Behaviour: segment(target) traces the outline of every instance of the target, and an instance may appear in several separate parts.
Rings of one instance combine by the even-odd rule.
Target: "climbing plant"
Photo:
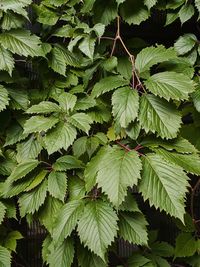
[[[0,0],[0,9],[0,172],[0,267],[10,267],[17,252],[17,240],[24,238],[18,229],[12,227],[11,221],[20,222],[23,218],[29,224],[36,220],[46,229],[47,234],[42,246],[42,256],[44,264],[51,267],[101,267],[112,266],[111,255],[119,260],[115,266],[139,267],[200,266],[200,218],[195,212],[196,194],[200,185],[200,155],[200,87],[199,82],[200,44],[197,35],[192,32],[181,33],[170,45],[164,42],[158,43],[136,37],[133,29],[151,21],[152,17],[162,13],[165,19],[163,28],[176,23],[183,25],[192,19],[198,26],[200,1],[165,0],[45,0],[34,3],[30,0]],[[171,218],[177,233],[174,240],[162,240],[161,235],[146,212],[147,208],[156,209],[160,218]],[[126,258],[120,257],[117,244],[123,240],[127,244],[135,244],[135,249],[131,256]]]

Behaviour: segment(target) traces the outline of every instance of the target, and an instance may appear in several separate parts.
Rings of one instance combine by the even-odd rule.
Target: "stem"
[[[52,165],[47,162],[43,161],[39,161],[42,163],[43,163],[49,167],[52,168]]]
[[[197,228],[197,224],[200,220],[196,220],[195,218],[194,209],[194,203],[195,193],[198,188],[200,185],[200,178],[195,185],[191,190],[191,199],[190,206],[191,216],[194,223]]]
[[[118,141],[116,141],[117,144],[127,151],[131,151],[131,149],[127,146]]]

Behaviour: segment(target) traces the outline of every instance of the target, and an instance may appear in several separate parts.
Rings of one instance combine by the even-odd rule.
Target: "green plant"
[[[153,267],[182,266],[184,262],[194,267],[200,266],[199,222],[194,213],[195,194],[200,182],[197,178],[200,174],[199,114],[200,110],[199,59],[200,48],[198,38],[192,33],[182,34],[171,48],[161,44],[149,45],[139,38],[127,39],[120,28],[131,29],[128,25],[139,25],[151,17],[154,12],[166,12],[166,26],[179,19],[182,24],[191,18],[196,19],[200,10],[200,1],[122,0],[44,0],[39,4],[33,4],[31,0],[1,0],[0,7],[0,121],[1,125],[0,134],[1,145],[0,158],[0,197],[0,267],[11,267],[11,252],[16,250],[16,240],[21,239],[23,235],[7,226],[11,218],[20,219],[25,217],[28,222],[39,220],[49,233],[43,243],[42,256],[47,265],[63,267],[77,266],[84,267],[99,267],[108,266],[109,252],[117,254],[116,246],[119,237],[138,246],[136,253],[129,259],[120,259],[121,266],[138,267]],[[146,217],[138,206],[136,196],[141,195],[144,203],[147,199],[150,205],[174,218],[174,222],[180,230],[175,246],[159,240],[156,231],[152,231],[151,221]],[[191,202],[190,212],[185,212],[186,198]],[[35,33],[25,28],[30,22]],[[188,116],[192,117],[189,124],[183,123]],[[31,11],[31,19],[27,11],[28,6]],[[133,194],[132,187],[138,194]],[[31,78],[29,69],[31,65]]]

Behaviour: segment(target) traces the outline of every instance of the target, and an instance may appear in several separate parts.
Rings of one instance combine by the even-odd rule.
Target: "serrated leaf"
[[[182,24],[189,20],[194,14],[195,11],[193,5],[191,4],[187,4],[183,5],[179,11],[179,17]]]
[[[93,122],[90,116],[84,113],[77,113],[73,114],[73,115],[69,117],[68,122],[70,123],[77,128],[87,133],[87,135],[89,131],[91,126],[89,125]]]
[[[43,101],[39,103],[39,104],[31,106],[26,112],[26,113],[30,114],[37,113],[37,114],[39,113],[46,114],[54,112],[60,112],[60,110],[59,106],[55,103],[48,101]]]
[[[169,101],[171,99],[169,98],[176,100],[187,100],[189,97],[189,93],[193,92],[195,89],[193,81],[183,74],[174,72],[169,72],[165,71],[167,72],[163,72],[155,74],[149,77],[144,83],[147,89],[155,95],[157,95],[164,98]]]
[[[40,45],[41,43],[39,38],[35,35],[31,35],[29,31],[28,30],[20,29],[13,29],[11,30],[0,34],[0,43],[4,48],[9,50],[13,53],[15,53],[22,56],[32,56],[32,57],[36,56],[40,56],[43,54]]]
[[[177,166],[166,161],[159,155],[149,154],[142,158],[143,166],[142,177],[141,181],[139,185],[139,189],[143,196],[144,200],[148,199],[151,206],[153,205],[157,208],[164,211],[172,216],[176,217],[183,221],[183,217],[185,212],[184,207],[184,202],[188,184],[188,178],[183,171],[181,167]]]
[[[14,124],[8,128],[7,131],[6,136],[6,140],[4,146],[12,145],[24,139],[29,135],[27,134],[23,134],[23,128],[18,124]]]
[[[46,197],[47,191],[47,182],[46,179],[43,183],[38,186],[33,190],[29,192],[25,193],[20,196],[18,201],[20,210],[21,217],[23,217],[27,214],[33,214],[37,211],[38,211],[41,205],[43,205],[44,202]]]
[[[120,7],[120,12],[123,19],[126,22],[130,25],[132,24],[136,25],[140,25],[140,23],[148,19],[149,15],[149,12],[143,2],[139,0],[133,0],[135,1],[130,0],[126,0]],[[129,6],[134,5],[134,9],[129,8],[131,7]]]
[[[144,216],[141,214],[136,212],[131,214],[121,213],[119,219],[119,235],[125,240],[130,242],[131,243],[139,245],[147,245],[148,239],[146,225],[147,227],[147,223]]]
[[[0,204],[0,224],[1,224],[3,220],[6,213],[6,207],[1,201]]]
[[[140,254],[138,254],[134,253],[128,260],[128,266],[131,267],[147,267],[149,266],[145,264],[148,264],[150,261],[151,260],[147,258]],[[151,266],[155,267],[152,265],[151,265],[148,267],[153,267]]]
[[[12,53],[11,53],[0,45],[0,70],[4,70],[8,72],[11,77],[14,66],[14,59],[12,55]]]
[[[4,110],[9,103],[9,99],[8,92],[4,86],[0,85],[0,111]]]
[[[50,117],[37,116],[33,116],[25,122],[24,127],[24,131],[25,135],[26,133],[30,134],[29,133],[37,132],[46,131],[50,129],[59,121],[58,118],[52,116]]]
[[[187,53],[192,50],[195,45],[197,41],[197,39],[195,35],[193,34],[191,34],[187,33],[189,34],[184,34],[184,35],[179,37],[177,41],[175,42],[174,46],[176,51],[178,55],[183,55]]]
[[[175,257],[186,257],[191,256],[195,253],[196,249],[196,241],[194,237],[193,237],[191,233],[180,233],[176,239],[175,252]]]
[[[128,81],[123,79],[123,77],[118,75],[114,76],[109,76],[100,80],[99,82],[94,85],[92,92],[92,97],[97,97],[105,93],[113,90],[119,87],[125,86],[128,85]]]
[[[63,156],[57,159],[55,163],[52,165],[54,166],[52,166],[55,171],[64,171],[73,169],[77,169],[81,168],[80,169],[84,168],[84,164],[79,160],[75,157],[70,155],[65,155],[67,156]]]
[[[4,245],[6,248],[12,251],[16,252],[17,240],[19,240],[23,238],[23,237],[20,232],[16,231],[12,231],[11,233],[10,231],[6,237],[6,239]]]
[[[200,158],[198,154],[180,154],[176,152],[170,152],[163,149],[156,149],[156,153],[157,153],[160,155],[167,161],[182,167],[185,171],[193,174],[200,175]]]
[[[134,90],[129,87],[122,87],[117,90],[113,93],[112,100],[113,109],[112,112],[115,119],[121,126],[121,127],[126,128],[129,124],[130,122],[134,121],[138,114],[139,104],[139,96],[136,90]]]
[[[51,130],[45,137],[44,141],[46,146],[46,148],[49,154],[51,154],[62,148],[66,150],[67,150],[70,145],[72,145],[72,144],[76,137],[77,133],[76,129],[71,125],[68,123],[66,123],[60,122],[55,129]]]
[[[74,200],[69,202],[64,205],[63,206],[60,211],[55,222],[53,230],[53,240],[56,242],[61,242],[67,237],[71,235],[71,233],[75,228],[78,221],[81,217],[83,212],[83,201],[81,200]]]
[[[66,65],[65,58],[63,56],[62,49],[61,51],[58,47],[54,47],[51,51],[50,59],[49,62],[49,66],[56,72],[64,76],[67,74],[65,74],[66,72]]]
[[[151,245],[151,249],[153,253],[162,257],[172,257],[174,254],[174,249],[169,243],[165,242],[156,242]]]
[[[199,0],[195,0],[195,5],[198,11],[199,13],[200,11],[200,1]]]
[[[79,266],[82,267],[107,267],[107,264],[99,257],[90,251],[86,248],[83,248],[82,246],[78,248],[79,253],[78,254],[78,258]]]
[[[29,185],[29,186],[25,188],[26,193],[27,192],[33,189],[40,184],[41,184],[41,183],[45,178],[48,172],[49,171],[43,170],[37,175],[36,175]]]
[[[78,178],[79,177],[71,177],[68,182],[69,199],[69,201],[76,200],[78,200],[84,198],[86,192],[85,191],[85,185],[84,181]]]
[[[104,0],[102,2],[102,0],[100,1],[96,1],[93,10],[94,14],[94,18],[95,22],[105,24],[103,25],[107,25],[109,24],[116,18],[118,14],[117,9],[117,5],[115,1],[115,0],[108,1]]]
[[[90,108],[94,107],[96,105],[96,101],[93,97],[89,96],[83,98],[81,98],[77,100],[76,104],[74,109],[78,111],[79,110],[88,110]]]
[[[76,96],[69,93],[64,92],[64,93],[61,94],[58,99],[59,104],[61,109],[64,111],[69,112],[67,111],[72,111],[74,109],[77,99],[77,97]]]
[[[5,30],[9,30],[18,28],[22,28],[24,23],[24,18],[18,14],[15,13],[11,11],[6,11],[8,12],[4,13],[3,18],[1,25],[2,29]]]
[[[7,88],[10,98],[9,106],[11,109],[22,110],[26,110],[28,108],[29,104],[28,94],[26,90],[16,89]]]
[[[192,94],[192,99],[195,107],[198,112],[200,112],[200,87],[197,87],[196,91]]]
[[[11,267],[11,252],[7,249],[4,247],[0,246],[0,256],[1,254],[0,261],[0,267]]]
[[[83,213],[78,224],[78,234],[82,243],[86,246],[93,252],[100,257],[105,261],[105,253],[108,246],[113,242],[115,237],[117,233],[117,216],[114,210],[106,203],[102,201],[98,200],[99,201],[94,201],[87,204],[84,209]]]
[[[137,203],[133,195],[129,192],[128,191],[127,197],[126,195],[125,199],[119,207],[119,210],[123,211],[136,212],[140,213],[142,211],[140,211]]]
[[[141,99],[139,113],[139,120],[141,124],[143,129],[147,132],[151,131],[151,132],[155,133],[156,132],[158,136],[160,136],[163,138],[174,138],[176,137],[181,124],[181,117],[174,104],[170,103],[163,99],[161,99],[153,95],[148,94],[142,96]]]
[[[52,250],[50,256],[48,257],[49,267],[53,267],[57,266],[64,267],[71,267],[71,264],[72,266],[75,251],[74,249],[73,240],[68,238],[69,239],[64,240],[63,243],[57,246],[53,249]]]
[[[177,12],[174,13],[172,10],[172,12],[168,11],[167,14],[166,18],[166,22],[164,26],[166,26],[172,24],[179,16]]]
[[[148,7],[149,11],[153,6],[155,6],[157,2],[157,0],[144,0],[144,4]]]
[[[65,195],[66,195],[67,187],[67,177],[65,173],[63,172],[59,172],[53,171],[49,174],[48,179],[48,190],[50,194],[51,195],[56,198],[62,200],[60,201],[64,201]]]
[[[163,45],[159,45],[156,47],[149,47],[142,49],[140,53],[138,53],[138,54],[135,61],[135,66],[139,73],[142,73],[148,70],[154,65],[162,62],[167,61],[176,57],[176,54],[173,48],[166,49]]]
[[[93,59],[94,50],[95,46],[96,39],[94,38],[92,38],[89,36],[85,38],[80,42],[79,47],[79,48],[83,54],[84,54],[91,59]]]
[[[22,162],[17,165],[13,170],[11,174],[8,178],[9,181],[11,182],[16,181],[22,178],[32,171],[32,170],[36,168],[39,163],[38,160],[30,159],[26,161],[24,161]]]

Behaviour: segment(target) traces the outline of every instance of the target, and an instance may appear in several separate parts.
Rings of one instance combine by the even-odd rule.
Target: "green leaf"
[[[90,12],[92,9],[95,2],[95,0],[85,0],[82,7],[81,11],[84,13]]]
[[[84,168],[84,164],[79,160],[75,157],[70,155],[65,155],[67,156],[63,156],[57,159],[55,163],[52,165],[54,166],[52,166],[55,171],[64,171],[73,169],[77,169],[81,168],[80,169]]]
[[[16,89],[7,88],[10,98],[9,107],[12,109],[21,110],[25,110],[27,109],[29,105],[29,101],[27,91],[19,89],[16,90]]]
[[[8,92],[5,88],[4,86],[0,85],[0,111],[4,110],[9,103],[9,99]]]
[[[140,254],[138,254],[134,253],[128,260],[128,266],[131,267],[147,267],[149,266],[145,264],[151,263],[150,262],[150,260],[142,255]],[[155,267],[152,265],[151,265],[148,267],[153,267],[151,266]]]
[[[19,162],[26,161],[28,159],[35,159],[41,151],[42,150],[42,146],[40,142],[33,136],[32,136],[27,140],[18,144],[17,147],[17,161]]]
[[[99,160],[99,156],[101,153],[97,155],[97,162],[98,166],[91,172],[87,168],[86,176],[88,180],[93,180],[93,172],[97,171],[96,172],[96,180],[98,184],[102,189],[102,191],[106,193],[111,202],[117,207],[122,203],[124,199],[127,194],[127,187],[130,186],[136,185],[140,178],[141,162],[136,151],[131,151],[127,152],[117,147],[112,148],[108,147],[106,149],[107,153],[102,155],[104,156]],[[93,161],[95,164],[95,159]]]
[[[168,11],[167,14],[166,18],[166,22],[164,26],[167,26],[171,24],[175,21],[176,21],[177,18],[179,18],[179,14],[177,12],[173,12],[172,10],[172,12]]]
[[[120,7],[120,12],[123,19],[123,20],[129,24],[140,25],[140,23],[148,19],[149,15],[149,12],[145,6],[142,1],[138,0],[126,0]],[[134,5],[134,9],[133,9],[129,7],[133,5]]]
[[[144,200],[148,199],[151,206],[154,205],[157,210],[158,207],[161,211],[163,210],[168,213],[172,216],[176,217],[183,221],[183,216],[185,212],[184,208],[184,204],[185,196],[187,190],[188,184],[188,178],[181,168],[164,160],[160,155],[149,154],[142,158],[143,164],[142,178],[139,185],[139,189],[143,196]]]
[[[79,177],[71,177],[68,182],[69,199],[69,201],[82,199],[83,198],[85,197],[85,185],[84,181],[78,178]]]
[[[53,232],[53,238],[55,242],[61,242],[67,237],[71,235],[71,233],[75,228],[78,221],[81,217],[83,213],[83,201],[81,200],[74,200],[69,202],[64,205],[63,206],[60,211],[55,222]]]
[[[7,131],[6,136],[6,140],[4,146],[12,145],[24,139],[28,136],[27,134],[23,134],[23,128],[18,124],[14,124],[8,128]]]
[[[58,99],[59,104],[61,109],[66,112],[71,111],[74,109],[77,99],[77,97],[76,96],[69,93],[68,93],[65,92],[61,94]]]
[[[69,117],[68,122],[70,123],[77,128],[87,133],[87,135],[89,131],[91,126],[89,125],[93,122],[90,116],[84,113],[77,113],[73,114],[73,115]]]
[[[21,217],[23,217],[27,214],[33,214],[37,211],[38,211],[41,205],[43,205],[44,202],[46,197],[47,191],[47,182],[45,179],[45,181],[33,190],[29,192],[25,193],[20,196],[18,201],[20,210]]]
[[[96,2],[95,0],[94,10],[93,8],[94,15],[93,19],[94,17],[95,22],[104,23],[102,24],[107,25],[109,24],[116,18],[118,14],[117,9],[117,5],[115,1],[115,0],[108,1],[104,0],[97,0]]]
[[[147,89],[155,95],[157,95],[164,98],[169,101],[171,99],[169,98],[176,100],[187,100],[189,97],[189,93],[193,92],[195,89],[193,81],[183,74],[174,72],[169,72],[165,71],[167,72],[163,72],[155,74],[148,78],[144,83]]]
[[[163,138],[174,138],[176,137],[181,124],[181,117],[179,113],[176,108],[176,106],[171,103],[169,103],[165,100],[159,98],[153,95],[147,94],[148,95],[143,95],[141,98],[139,113],[139,120],[141,124],[143,129],[148,133],[150,131],[154,133],[157,132],[157,135],[162,137]]]
[[[94,85],[92,92],[92,97],[97,97],[105,93],[113,90],[119,87],[121,87],[127,85],[128,85],[128,81],[123,79],[123,77],[118,75],[114,76],[109,76],[100,80],[99,82]]]
[[[65,240],[64,239],[63,243],[57,246],[53,249],[52,250],[50,255],[48,259],[49,265],[49,267],[53,267],[57,266],[64,267],[71,267],[71,266],[73,262],[74,254],[75,252],[73,243],[72,239],[69,239],[69,238]]]
[[[10,231],[6,237],[6,239],[4,245],[6,248],[12,251],[16,252],[17,240],[19,240],[23,238],[23,237],[20,232],[16,231],[12,231],[11,233]]]
[[[9,50],[13,53],[15,53],[22,56],[33,56],[31,57],[37,56],[41,56],[43,53],[40,46],[41,43],[39,38],[35,35],[31,35],[29,31],[28,30],[20,29],[13,29],[11,30],[0,34],[0,43],[4,48]]]
[[[78,258],[79,266],[82,267],[107,267],[107,264],[99,257],[90,251],[86,248],[83,248],[82,246],[78,248],[79,253],[78,254]]]
[[[11,11],[6,11],[8,12],[4,13],[3,18],[1,25],[2,29],[5,30],[9,30],[18,28],[22,28],[24,24],[24,21],[23,17],[18,14],[15,13]],[[24,15],[27,16],[26,12],[24,12]]]
[[[161,156],[167,161],[182,167],[185,171],[193,174],[200,175],[200,158],[198,154],[181,154],[174,152],[170,152],[163,149],[156,149],[156,153],[157,153]]]
[[[33,116],[25,122],[24,127],[24,131],[25,135],[26,133],[30,134],[29,133],[37,132],[46,131],[50,129],[58,122],[58,118],[57,118],[53,116],[49,117],[37,116]]]
[[[55,103],[48,101],[43,101],[39,103],[39,104],[31,106],[26,112],[26,113],[31,114],[35,113],[39,114],[37,113],[43,114],[55,112],[60,112],[60,110],[59,106]]]
[[[138,207],[137,203],[133,195],[129,192],[128,191],[127,197],[126,195],[125,199],[119,207],[119,210],[124,211],[136,212],[140,213],[140,211]]]
[[[44,140],[48,153],[51,154],[62,148],[66,150],[67,150],[70,145],[72,145],[72,144],[76,137],[77,133],[76,129],[71,125],[69,123],[65,123],[61,122],[56,126],[56,128],[52,130],[46,135]]]
[[[147,227],[147,223],[144,216],[141,214],[136,212],[129,215],[125,213],[121,213],[120,217],[119,218],[119,235],[125,240],[130,242],[131,243],[139,245],[147,245],[148,239],[146,225]]]
[[[151,249],[153,253],[162,257],[172,257],[174,254],[174,249],[171,245],[166,242],[156,242],[151,245]]]
[[[85,38],[80,42],[79,47],[79,48],[83,54],[84,54],[91,59],[93,59],[94,50],[95,46],[96,39],[94,38],[92,38],[89,36]]]
[[[194,255],[194,254],[196,251],[196,241],[194,237],[193,237],[191,233],[180,233],[176,239],[175,252],[175,257],[186,257]]]
[[[66,72],[66,62],[64,56],[63,58],[63,54],[62,50],[57,47],[54,47],[51,51],[50,59],[49,62],[49,66],[56,72],[64,76],[67,74],[65,74]]]
[[[1,246],[0,247],[0,256],[1,254],[0,261],[0,267],[11,267],[11,252],[7,249]]]
[[[153,6],[155,6],[157,2],[157,0],[144,0],[144,4],[148,7],[149,11]]]
[[[196,35],[192,34],[187,33],[189,34],[184,34],[184,35],[179,37],[177,41],[175,42],[174,46],[176,51],[178,55],[183,55],[187,53],[193,49],[197,41]]]
[[[0,203],[0,225],[3,221],[4,217],[6,213],[6,209],[5,205],[1,202]]]
[[[36,168],[39,163],[38,160],[32,159],[28,159],[30,160],[24,161],[22,162],[17,165],[13,170],[11,174],[8,178],[9,181],[11,182],[16,181],[22,178],[32,171],[32,170]]]
[[[40,184],[41,184],[41,183],[45,178],[48,172],[49,171],[43,170],[37,175],[36,175],[29,185],[30,186],[26,187],[25,191],[27,192],[33,189]]]
[[[12,73],[14,66],[14,59],[11,53],[0,45],[0,70],[4,70],[8,72],[11,77]]]
[[[149,47],[142,49],[140,53],[137,56],[135,62],[135,66],[139,73],[142,73],[149,70],[153,65],[166,61],[167,61],[176,57],[176,54],[173,48],[166,49],[163,45],[159,45],[156,47]]]
[[[96,106],[96,101],[93,97],[89,96],[82,98],[80,98],[78,99],[75,106],[75,110],[83,110],[83,111],[93,107]]]
[[[182,24],[189,20],[194,14],[195,10],[192,4],[185,4],[187,5],[183,5],[180,10],[179,13],[179,17]]]
[[[195,6],[197,9],[199,13],[200,11],[200,1],[199,0],[195,0]]]
[[[61,199],[59,200],[64,201],[65,195],[66,195],[67,187],[67,177],[65,173],[63,172],[59,172],[53,171],[49,174],[48,179],[48,190],[50,194],[51,195],[56,198]]]
[[[138,114],[139,104],[139,96],[136,90],[132,89],[129,87],[122,87],[124,88],[120,88],[113,93],[112,100],[113,110],[112,112],[115,119],[121,126],[121,127],[126,128],[129,124],[130,122],[134,121]]]
[[[198,112],[200,112],[200,87],[197,87],[196,91],[192,94],[192,99],[195,107]]]
[[[114,210],[108,204],[100,200],[98,201],[89,202],[85,207],[82,215],[78,224],[78,234],[82,243],[87,246],[90,250],[100,257],[105,261],[105,253],[108,246],[113,242],[115,237],[117,233],[117,216]]]

